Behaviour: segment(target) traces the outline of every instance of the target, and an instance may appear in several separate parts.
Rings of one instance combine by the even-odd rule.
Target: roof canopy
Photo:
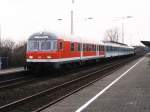
[[[150,47],[150,41],[141,41],[143,44],[149,47]]]

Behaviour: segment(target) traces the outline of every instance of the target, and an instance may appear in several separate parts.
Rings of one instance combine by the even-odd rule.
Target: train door
[[[82,60],[83,56],[83,43],[81,43],[80,46],[81,46],[80,53],[80,60]]]
[[[64,45],[63,41],[59,40],[57,45],[58,45],[59,57],[60,58],[62,58],[62,55],[64,46],[63,43]]]
[[[99,56],[99,47],[100,46],[96,45],[96,56]]]

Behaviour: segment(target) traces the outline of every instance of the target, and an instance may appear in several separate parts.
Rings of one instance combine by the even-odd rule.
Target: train
[[[27,42],[26,59],[26,68],[30,70],[33,70],[43,68],[49,68],[49,69],[53,68],[58,69],[65,65],[69,65],[70,66],[75,63],[80,64],[89,61],[99,60],[103,58],[110,58],[124,56],[136,54],[135,53],[134,47],[129,46],[125,44],[116,42],[108,41],[96,41],[93,39],[84,39],[79,36],[71,35],[68,36],[55,33],[47,32],[36,32],[30,36]]]

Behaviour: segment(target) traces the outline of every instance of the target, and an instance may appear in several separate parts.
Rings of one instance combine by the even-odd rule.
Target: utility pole
[[[124,23],[122,21],[122,43],[124,43]]]

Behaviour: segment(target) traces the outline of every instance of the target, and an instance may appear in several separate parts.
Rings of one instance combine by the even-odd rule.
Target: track
[[[89,73],[85,75],[81,75],[81,76],[67,82],[65,82],[62,84],[58,84],[57,86],[49,88],[43,91],[41,91],[35,94],[32,94],[32,95],[18,100],[2,106],[0,107],[0,111],[9,111],[13,112],[25,111],[23,112],[29,111],[33,111],[38,112],[43,109],[53,104],[66,97],[83,88],[100,79],[108,75],[112,72],[117,69],[122,65],[126,63],[131,61],[132,60],[136,58],[134,57],[135,58],[130,58],[126,60],[121,61],[117,62],[119,61],[113,63],[104,65],[105,66],[97,67],[96,70],[92,71]],[[101,75],[98,74],[101,73]],[[40,107],[42,108],[39,108]]]
[[[41,77],[38,77],[44,74],[33,74],[28,71],[22,71],[24,72],[19,72],[15,74],[15,73],[5,75],[0,77],[0,90],[5,89],[14,88],[18,86],[20,86],[26,83],[34,81],[39,78]],[[60,75],[65,74],[73,73],[77,71],[82,71],[84,69],[88,69],[89,67],[88,66],[84,67],[83,67],[75,69],[69,70],[70,71],[66,70],[67,72],[64,73],[64,71],[60,71],[58,72],[62,72],[58,74]],[[53,73],[53,76],[56,76],[57,74],[57,73]]]
[[[35,78],[35,75],[30,75],[32,76],[27,75],[29,76],[24,76],[18,77],[14,78],[16,77],[6,80],[2,81],[0,81],[0,90],[5,89],[7,89],[15,87],[22,84],[30,82],[34,80],[35,80],[36,76]]]

